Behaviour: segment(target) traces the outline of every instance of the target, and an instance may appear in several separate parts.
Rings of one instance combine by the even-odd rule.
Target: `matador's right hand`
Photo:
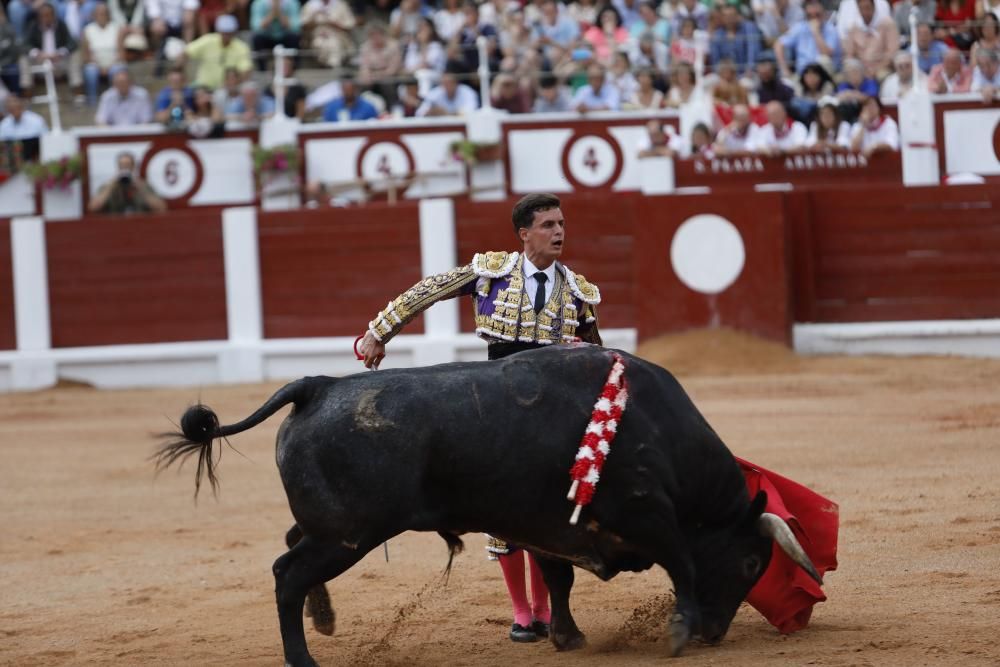
[[[368,331],[361,342],[360,350],[364,357],[364,364],[366,368],[373,368],[377,369],[385,356],[385,345],[377,340],[370,330]]]

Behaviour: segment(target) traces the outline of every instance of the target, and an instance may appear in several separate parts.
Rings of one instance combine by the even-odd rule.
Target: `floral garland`
[[[286,144],[267,149],[259,147],[255,147],[253,152],[254,172],[259,179],[268,174],[278,174],[291,173],[297,176],[300,155],[298,146],[293,144]]]
[[[627,404],[628,395],[624,373],[624,361],[620,355],[615,353],[614,361],[605,384],[593,408],[591,419],[586,429],[576,456],[576,461],[569,472],[573,481],[566,499],[577,502],[569,523],[576,526],[583,506],[591,502],[605,461],[610,452],[610,446],[616,435],[617,429]]]
[[[41,163],[25,163],[22,170],[36,185],[41,185],[46,189],[52,189],[57,188],[66,189],[75,181],[81,178],[83,164],[82,157],[78,154],[73,156],[65,156],[59,159]]]
[[[476,142],[466,139],[455,141],[449,145],[449,151],[453,160],[464,163],[470,166],[476,165],[481,161],[494,161],[500,159],[500,145],[497,143],[482,143]]]

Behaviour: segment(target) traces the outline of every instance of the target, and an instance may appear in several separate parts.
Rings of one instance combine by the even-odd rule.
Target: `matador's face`
[[[555,208],[535,212],[532,227],[519,229],[519,235],[524,245],[524,253],[535,266],[542,269],[548,266],[560,256],[563,248],[565,236],[565,221],[561,209]]]

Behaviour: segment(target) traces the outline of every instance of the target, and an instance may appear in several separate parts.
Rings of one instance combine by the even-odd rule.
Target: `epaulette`
[[[582,274],[576,274],[567,267],[563,267],[566,269],[566,279],[574,296],[580,299],[587,304],[595,305],[601,302],[600,292],[597,286],[588,282]]]
[[[503,277],[509,275],[516,264],[519,257],[519,252],[493,251],[489,251],[484,253],[478,253],[473,257],[472,264],[473,271],[477,276],[494,279]]]

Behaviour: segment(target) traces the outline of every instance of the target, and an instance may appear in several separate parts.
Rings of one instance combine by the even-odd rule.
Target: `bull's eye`
[[[761,561],[758,556],[751,554],[743,559],[744,576],[748,579],[755,579],[760,574],[761,566]]]

